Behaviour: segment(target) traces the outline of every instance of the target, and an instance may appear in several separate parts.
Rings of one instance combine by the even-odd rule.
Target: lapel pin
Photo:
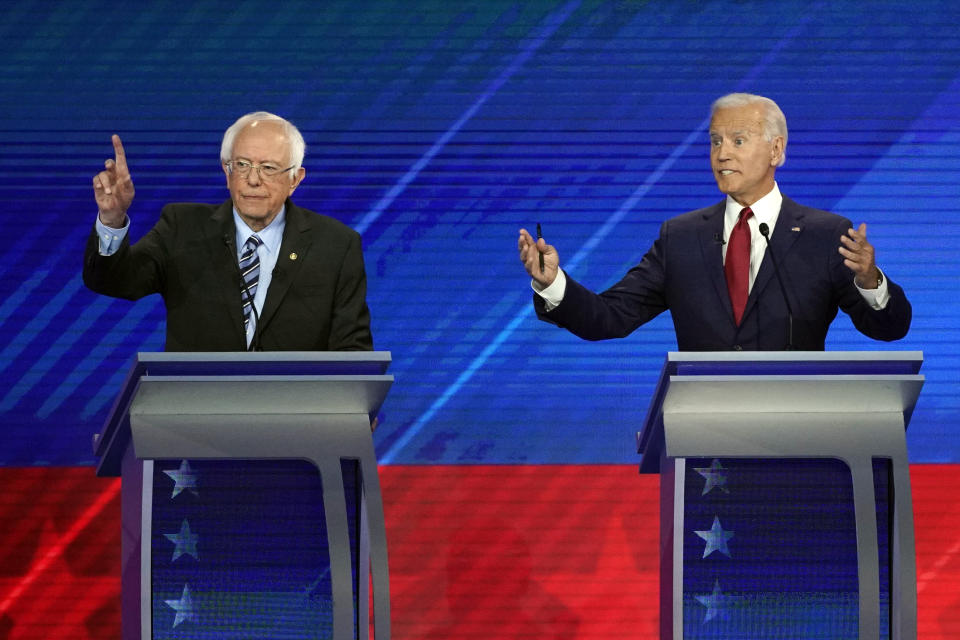
[[[791,231],[794,232],[800,232],[801,230],[801,228],[797,226],[793,227],[792,227]]]
[[[289,254],[289,259],[294,261],[297,260],[298,256],[299,255],[295,252],[293,252]]]

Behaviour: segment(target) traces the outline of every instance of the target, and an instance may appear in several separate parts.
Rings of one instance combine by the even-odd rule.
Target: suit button
[[[742,349],[741,345],[735,345],[734,348],[735,351],[742,351]]]

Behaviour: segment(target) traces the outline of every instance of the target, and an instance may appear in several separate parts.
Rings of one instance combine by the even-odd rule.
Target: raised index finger
[[[112,134],[112,142],[115,154],[115,160],[117,168],[120,172],[128,173],[128,169],[126,161],[125,152],[120,137],[116,134]]]

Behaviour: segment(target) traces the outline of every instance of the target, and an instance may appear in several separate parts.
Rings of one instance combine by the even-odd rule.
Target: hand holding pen
[[[518,244],[519,257],[529,275],[543,287],[549,286],[555,279],[558,271],[559,257],[555,247],[546,243],[541,234],[540,224],[537,224],[537,237],[536,241],[526,229],[520,229],[519,233]]]

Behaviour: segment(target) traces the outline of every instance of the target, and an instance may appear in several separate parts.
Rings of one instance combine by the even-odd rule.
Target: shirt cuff
[[[531,279],[531,286],[536,294],[543,298],[546,311],[550,311],[559,306],[563,299],[565,293],[566,283],[566,278],[563,270],[558,269],[557,275],[554,281],[548,286],[544,287],[535,280]]]
[[[103,256],[109,256],[114,254],[119,248],[129,229],[130,222],[129,217],[125,217],[125,225],[118,229],[104,225],[100,220],[99,211],[96,220],[95,225],[99,241],[99,253]]]
[[[890,299],[886,276],[881,270],[881,281],[876,289],[863,289],[856,284],[855,278],[854,283],[857,289],[866,302],[875,310],[883,310],[887,305]]]

